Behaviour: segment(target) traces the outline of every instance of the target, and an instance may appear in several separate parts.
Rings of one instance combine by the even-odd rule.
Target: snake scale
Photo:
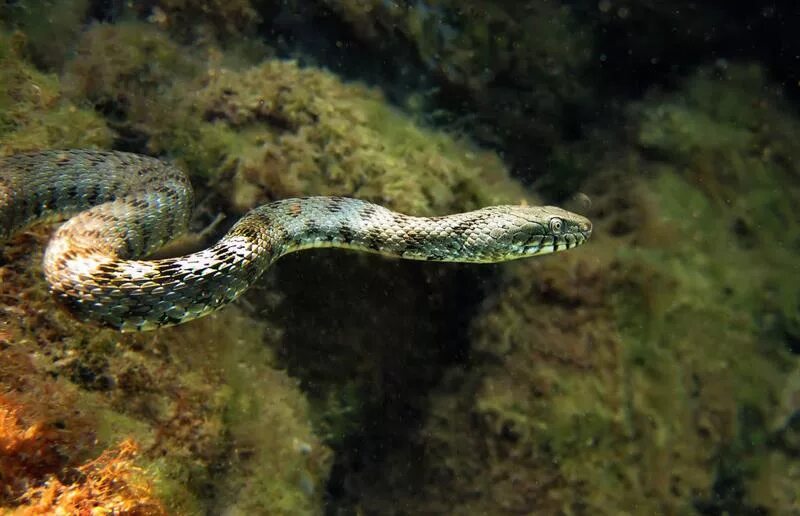
[[[409,259],[458,262],[498,262],[569,249],[584,243],[591,235],[591,223],[585,218],[556,207],[494,206],[469,212],[437,217],[417,217],[404,215],[366,201],[340,197],[314,197],[286,199],[263,205],[248,212],[214,245],[186,256],[147,260],[147,256],[188,228],[193,194],[189,180],[182,170],[156,158],[123,152],[84,150],[62,150],[13,155],[0,159],[0,243],[34,222],[70,218],[58,228],[44,252],[44,272],[53,294],[78,318],[127,331],[148,330],[181,323],[206,315],[239,297],[277,258],[297,250],[322,247],[348,248]]]

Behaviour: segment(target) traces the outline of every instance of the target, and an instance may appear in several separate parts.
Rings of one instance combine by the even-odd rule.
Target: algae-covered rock
[[[303,513],[320,511],[332,458],[322,439],[337,446],[339,468],[349,468],[349,461],[380,460],[383,451],[368,459],[354,443],[361,439],[377,451],[383,437],[400,440],[407,431],[399,422],[420,416],[423,396],[438,376],[449,349],[436,344],[459,333],[446,327],[452,298],[475,304],[481,291],[469,291],[475,277],[459,268],[423,270],[418,264],[398,265],[376,257],[369,261],[346,257],[289,264],[268,273],[265,283],[278,289],[275,296],[256,288],[247,298],[259,324],[235,308],[188,325],[150,335],[124,336],[91,330],[50,307],[34,256],[31,262],[8,246],[4,286],[19,289],[28,284],[33,297],[22,299],[8,339],[27,353],[29,344],[47,350],[30,376],[37,383],[47,373],[78,397],[77,406],[87,407],[98,449],[116,444],[115,437],[133,436],[142,451],[138,462],[151,479],[155,494],[176,511]],[[72,101],[92,104],[118,131],[117,147],[166,155],[186,165],[200,191],[209,184],[221,202],[204,209],[230,205],[237,212],[269,199],[291,195],[338,194],[367,198],[413,214],[447,213],[495,203],[521,201],[529,195],[511,178],[498,157],[456,137],[425,129],[387,104],[379,92],[359,84],[347,84],[329,72],[288,61],[268,61],[245,70],[227,69],[213,47],[204,48],[212,58],[205,64],[151,26],[127,23],[94,26],[85,33],[64,73]],[[281,351],[280,361],[301,379],[305,393],[277,366],[269,349]],[[293,268],[320,272],[319,289],[310,289],[307,275],[291,273]],[[341,323],[328,328],[310,323],[320,317]],[[466,321],[471,312],[464,307],[458,321]],[[353,278],[361,278],[362,288],[353,289]],[[337,481],[348,481],[346,471]]]
[[[5,155],[18,152],[55,147],[107,147],[112,139],[112,133],[102,118],[90,109],[86,109],[66,98],[59,80],[55,75],[40,72],[24,59],[23,52],[26,37],[20,33],[11,34],[0,32],[0,154]]]
[[[229,136],[232,147],[225,157],[234,184],[233,201],[235,207],[242,209],[267,199],[318,193],[350,196],[373,200],[409,213],[430,214],[494,203],[503,198],[521,198],[524,194],[508,180],[503,166],[494,154],[481,151],[465,142],[417,126],[410,119],[388,106],[378,91],[358,84],[346,84],[323,70],[300,68],[295,62],[270,61],[241,73],[220,69],[210,70],[201,88],[192,93],[191,115],[208,133],[235,132],[236,140]]]
[[[432,70],[442,74],[451,82],[481,91],[500,77],[532,84],[538,79],[543,89],[568,98],[579,92],[581,86],[568,76],[581,68],[589,57],[585,35],[572,32],[576,27],[568,8],[556,2],[522,6],[513,2],[472,1],[467,4],[444,1],[424,1],[407,4],[375,1],[325,2],[352,25],[355,32],[381,46],[396,43],[397,33],[402,34],[415,46],[420,57]]]
[[[522,200],[526,194],[507,175],[506,169],[494,153],[483,151],[466,141],[417,126],[412,119],[389,106],[379,91],[358,83],[345,83],[326,70],[300,67],[296,62],[273,60],[239,71],[222,66],[216,50],[210,50],[212,57],[204,71],[190,52],[176,45],[156,29],[138,24],[96,26],[85,33],[75,59],[67,65],[67,80],[75,97],[88,99],[105,112],[118,130],[154,153],[166,153],[187,164],[190,172],[210,181],[235,210],[242,211],[266,200],[296,195],[331,194],[355,196],[377,201],[414,214],[442,213],[489,204]]]
[[[595,233],[589,245],[560,257],[510,265],[511,275],[472,324],[473,346],[468,365],[451,371],[431,398],[427,422],[417,437],[424,465],[410,468],[401,461],[393,476],[375,484],[366,506],[379,507],[389,498],[409,512],[476,513],[704,513],[737,509],[785,513],[797,509],[796,491],[789,486],[797,468],[793,448],[798,360],[791,347],[798,310],[795,262],[800,246],[798,219],[790,213],[800,200],[800,178],[791,141],[797,125],[756,66],[733,66],[726,70],[701,70],[674,94],[654,94],[630,112],[637,139],[604,161],[583,188],[591,197]]]
[[[137,22],[127,22],[118,24],[97,24],[83,33],[77,44],[75,54],[66,64],[64,78],[67,94],[76,101],[89,104],[102,113],[118,133],[118,145],[129,150],[140,150],[146,143],[153,126],[170,108],[165,96],[173,84],[194,74],[199,67],[193,53],[170,40],[164,33],[151,25]]]
[[[4,2],[0,7],[0,23],[10,30],[19,30],[26,35],[25,48],[31,56],[34,63],[51,70],[60,70],[66,57],[73,51],[76,42],[89,18],[90,0],[27,0],[23,2]]]
[[[90,492],[73,483],[73,471],[131,437],[141,450],[135,461],[152,493],[171,512],[187,514],[232,510],[293,514],[319,511],[330,465],[330,453],[312,431],[305,397],[263,346],[271,334],[267,325],[254,323],[236,309],[190,325],[154,335],[122,336],[88,327],[57,309],[46,292],[40,265],[42,239],[34,246],[29,236],[3,246],[2,289],[1,311],[0,392],[13,397],[2,408],[19,407],[22,424],[41,430],[42,460],[24,459],[20,485],[2,492],[2,506],[11,507],[25,500],[43,509],[47,496],[72,496],[73,488],[83,496]],[[3,154],[54,147],[110,147],[113,135],[98,112],[77,106],[95,105],[118,130],[123,142],[147,133],[147,125],[170,83],[192,73],[193,60],[154,28],[135,24],[125,24],[112,30],[106,25],[97,25],[85,35],[64,79],[40,72],[23,58],[24,36],[2,34],[0,69],[0,148]],[[44,493],[41,488],[47,482],[59,488]],[[98,497],[95,504],[110,509],[114,507]],[[1,439],[14,438],[13,427]],[[126,470],[120,467],[120,487]]]
[[[139,16],[146,18],[155,25],[175,35],[181,40],[186,41],[209,39],[226,39],[243,38],[251,34],[261,19],[255,4],[269,4],[270,2],[243,0],[159,0],[150,2],[134,3],[128,7]]]
[[[51,475],[66,486],[72,481],[71,468],[130,437],[141,450],[135,462],[152,489],[152,494],[171,512],[190,514],[235,510],[290,514],[319,512],[330,463],[330,453],[311,430],[306,400],[293,380],[275,368],[275,361],[262,345],[271,335],[267,325],[255,323],[236,308],[160,334],[124,335],[87,326],[55,308],[44,287],[40,266],[41,250],[27,238],[3,249],[8,263],[0,268],[3,298],[14,292],[15,303],[1,306],[2,338],[0,388],[30,415],[28,420],[53,441],[54,461],[28,461],[27,485],[0,500],[9,507],[29,488],[33,496]]]
[[[523,171],[542,164],[551,146],[572,131],[570,114],[581,110],[591,95],[591,87],[587,79],[592,66],[592,41],[590,27],[579,22],[570,6],[560,2],[521,2],[473,1],[467,3],[448,1],[389,2],[369,0],[365,1],[325,1],[326,5],[348,23],[358,36],[387,55],[404,56],[409,47],[414,49],[417,57],[446,93],[438,100],[438,104],[478,118],[467,124],[474,136],[504,147]]]

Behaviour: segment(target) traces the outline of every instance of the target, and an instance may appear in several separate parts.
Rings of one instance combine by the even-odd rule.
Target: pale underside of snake
[[[557,207],[493,206],[465,213],[434,217],[411,217],[362,200],[339,197],[313,197],[286,199],[259,206],[242,217],[217,243],[206,249],[180,257],[147,260],[147,256],[187,229],[190,218],[193,192],[187,176],[180,169],[158,159],[129,153],[88,150],[64,150],[22,154],[0,158],[0,243],[34,222],[70,218],[58,228],[44,252],[44,272],[53,294],[78,318],[127,331],[138,331],[179,324],[205,315],[236,299],[274,262],[285,254],[309,248],[338,247],[416,260],[482,263],[499,262],[565,250],[583,244],[592,233],[590,220]]]

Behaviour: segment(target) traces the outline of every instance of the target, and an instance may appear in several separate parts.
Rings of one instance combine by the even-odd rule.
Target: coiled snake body
[[[86,150],[67,150],[15,155],[0,159],[0,242],[34,222],[71,216],[54,234],[44,254],[44,272],[54,295],[78,317],[126,331],[148,330],[201,317],[236,299],[278,258],[290,252],[317,247],[341,247],[411,259],[460,262],[498,262],[568,249],[584,243],[591,233],[591,224],[586,218],[555,207],[495,206],[464,213],[430,218],[407,216],[361,200],[338,197],[314,197],[282,200],[255,208],[240,219],[220,241],[208,248],[186,256],[153,260],[142,259],[187,228],[191,210],[192,188],[184,172],[156,158],[127,153]]]

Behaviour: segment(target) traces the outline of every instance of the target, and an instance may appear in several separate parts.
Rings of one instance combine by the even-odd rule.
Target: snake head
[[[587,218],[560,208],[551,206],[536,207],[526,206],[508,206],[506,214],[515,223],[511,224],[509,251],[511,255],[519,258],[555,252],[576,247],[586,242],[592,233],[592,224]]]

